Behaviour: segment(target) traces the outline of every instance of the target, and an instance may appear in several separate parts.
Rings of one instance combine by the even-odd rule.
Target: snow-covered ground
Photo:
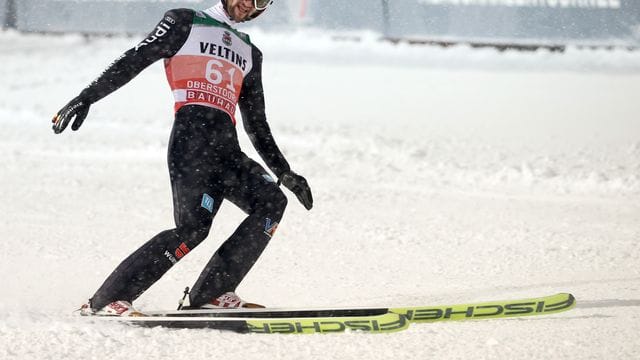
[[[353,359],[495,358],[630,359],[640,354],[640,101],[640,53],[570,50],[565,53],[501,53],[488,49],[413,47],[378,43],[366,37],[363,42],[331,41],[328,36],[312,32],[283,35],[252,32],[252,37],[265,53],[264,77],[269,118],[275,136],[294,169],[310,180],[316,207],[309,213],[292,197],[278,233],[239,291],[244,298],[272,306],[397,305],[441,304],[538,296],[564,291],[576,294],[578,308],[559,315],[524,319],[415,325],[405,332],[388,335],[347,334],[316,336],[243,335],[203,330],[138,329],[116,324],[94,325],[73,313],[123,258],[157,232],[172,227],[172,206],[165,155],[172,118],[172,99],[160,64],[154,64],[126,87],[95,105],[80,131],[54,135],[50,128],[50,117],[138,38],[84,39],[78,36],[53,37],[0,31],[0,154],[0,235],[4,254],[0,263],[0,359],[127,359],[320,358]],[[225,204],[216,219],[210,237],[137,301],[141,309],[174,308],[185,286],[190,286],[210,255],[244,217],[238,209]],[[255,154],[241,129],[241,142],[248,153]]]

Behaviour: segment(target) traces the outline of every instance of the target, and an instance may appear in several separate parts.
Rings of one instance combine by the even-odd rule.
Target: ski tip
[[[559,294],[549,297],[549,301],[547,303],[545,307],[546,312],[560,312],[569,310],[575,307],[576,303],[576,299],[574,295],[570,293],[559,293]],[[552,301],[558,301],[556,302],[550,302]]]
[[[575,305],[576,301],[574,296],[569,293],[559,293],[557,294],[543,297],[513,300],[494,301],[462,304],[438,306],[431,306],[396,308],[390,309],[390,311],[403,315],[411,322],[419,323],[426,322],[474,320],[506,318],[541,315],[563,312],[572,309]]]

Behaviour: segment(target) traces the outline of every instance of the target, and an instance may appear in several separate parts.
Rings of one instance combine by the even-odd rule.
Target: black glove
[[[313,205],[313,200],[310,188],[305,178],[297,174],[292,171],[286,171],[281,174],[278,181],[278,185],[282,184],[295,194],[300,202],[302,203],[307,210],[311,209]]]
[[[72,100],[59,111],[52,119],[53,125],[53,131],[58,134],[64,131],[70,121],[75,117],[75,119],[72,125],[72,130],[76,131],[80,127],[87,115],[91,104],[79,96]]]

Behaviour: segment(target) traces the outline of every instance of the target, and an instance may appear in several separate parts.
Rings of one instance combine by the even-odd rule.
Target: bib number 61
[[[225,64],[218,60],[212,59],[207,62],[205,76],[207,80],[211,83],[215,85],[219,85],[226,81],[225,88],[233,92],[237,91],[233,83],[236,70],[233,66],[225,67]],[[225,77],[226,74],[229,77]]]

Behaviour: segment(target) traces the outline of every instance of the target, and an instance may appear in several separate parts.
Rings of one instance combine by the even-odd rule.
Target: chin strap
[[[261,10],[257,11],[246,20],[245,21],[245,22],[251,20],[255,19],[257,17],[262,14],[265,10]]]

